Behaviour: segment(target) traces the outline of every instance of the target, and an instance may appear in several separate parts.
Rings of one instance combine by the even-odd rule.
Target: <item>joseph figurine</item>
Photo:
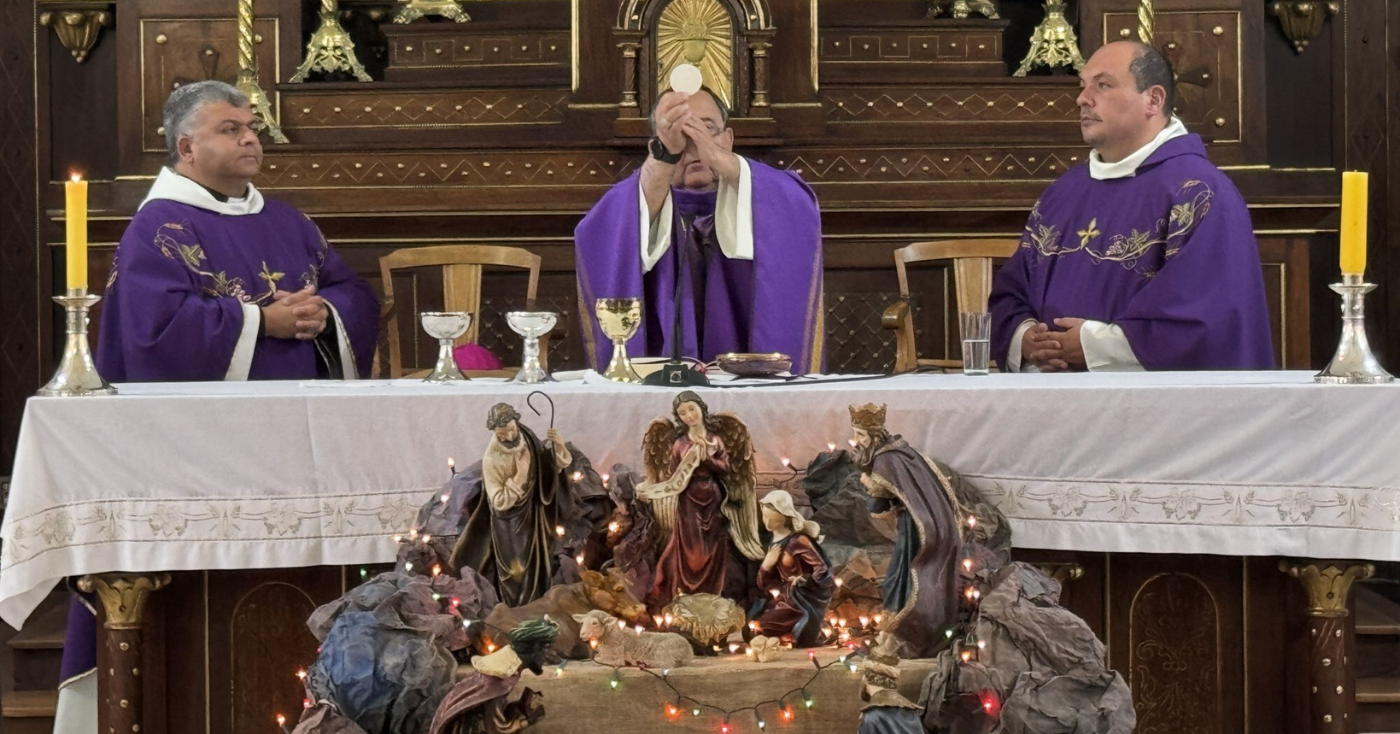
[[[561,520],[561,508],[567,500],[568,482],[566,471],[572,462],[572,454],[558,431],[550,428],[544,442],[519,422],[520,414],[508,404],[498,403],[489,412],[486,425],[493,433],[482,461],[482,488],[455,548],[451,562],[457,567],[470,567],[492,582],[502,602],[511,607],[522,606],[542,596],[552,586],[558,560],[553,550],[555,531]]]

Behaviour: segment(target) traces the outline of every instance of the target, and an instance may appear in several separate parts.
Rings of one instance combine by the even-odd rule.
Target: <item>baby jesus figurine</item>
[[[819,524],[806,519],[796,510],[791,495],[783,490],[774,490],[758,501],[764,525],[773,535],[769,549],[760,567],[758,582],[765,596],[750,612],[750,619],[757,624],[756,632],[761,635],[786,639],[798,647],[811,647],[820,643],[820,628],[832,596],[834,584],[829,561],[820,545],[821,539]]]

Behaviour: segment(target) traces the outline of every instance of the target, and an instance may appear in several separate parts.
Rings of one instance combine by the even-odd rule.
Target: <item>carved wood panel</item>
[[[860,28],[829,28],[820,33],[820,74],[827,83],[835,84],[868,82],[872,77],[891,82],[919,82],[938,77],[981,76],[1007,76],[1002,39],[1007,23],[1003,21],[970,19],[966,20],[943,20],[921,24],[918,28],[868,26]]]
[[[827,119],[832,123],[875,122],[919,122],[932,123],[957,121],[987,123],[1020,123],[1037,121],[1060,122],[1064,139],[1076,141],[1078,134],[1077,88],[1067,86],[1033,85],[1009,83],[987,83],[938,86],[894,86],[828,87],[820,94]]]
[[[1170,61],[1177,76],[1177,94],[1176,113],[1190,129],[1214,144],[1241,143],[1244,125],[1242,99],[1243,58],[1240,46],[1241,16],[1239,11],[1204,12],[1159,11],[1156,15],[1156,38],[1154,43]],[[1106,13],[1103,17],[1105,43],[1136,34],[1137,15],[1128,13]]]
[[[230,17],[190,19],[173,17],[140,19],[140,125],[142,150],[146,152],[164,152],[166,148],[161,118],[162,107],[171,90],[183,84],[211,79],[234,83],[238,73],[237,25],[230,5]],[[279,79],[281,20],[275,17],[255,19],[254,25],[259,63],[259,82],[264,90],[271,90]]]
[[[324,186],[345,187],[422,186],[426,185],[523,186],[595,186],[612,184],[628,175],[641,161],[635,154],[622,155],[610,150],[578,151],[519,150],[508,152],[463,153],[459,151],[386,153],[368,152],[363,156],[328,153],[286,154],[269,158],[256,182],[260,186],[290,189]]]
[[[362,92],[317,92],[313,87],[302,93],[283,93],[283,130],[339,129],[398,129],[464,127],[487,125],[529,125],[562,123],[567,113],[569,94],[567,90],[498,89],[494,90],[416,90],[398,91],[366,89]]]
[[[383,25],[382,29],[388,41],[388,63],[385,79],[392,81],[419,81],[449,78],[459,80],[471,78],[457,73],[477,71],[476,81],[487,81],[493,73],[499,78],[503,72],[515,72],[510,81],[520,80],[522,71],[533,70],[535,79],[553,81],[562,86],[569,83],[571,51],[570,37],[568,29],[508,30],[486,24],[440,24]]]
[[[798,172],[809,183],[865,183],[903,181],[971,181],[1033,179],[1052,180],[1082,160],[1085,153],[1082,148],[1039,148],[1015,150],[976,147],[957,150],[942,150],[887,148],[881,151],[859,150],[845,152],[829,149],[781,151],[778,166]]]
[[[1244,672],[1245,668],[1242,559],[1207,556],[1156,556],[1122,554],[1111,556],[1110,567],[1110,666],[1123,672],[1133,690],[1140,734],[1177,734],[1188,731],[1209,734],[1232,734],[1244,730]]]

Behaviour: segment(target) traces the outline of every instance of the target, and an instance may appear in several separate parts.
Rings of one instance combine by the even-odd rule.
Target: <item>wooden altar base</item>
[[[725,720],[720,712],[704,707],[699,717],[692,714],[695,700],[731,710],[755,705],[788,694],[785,703],[793,710],[793,720],[785,723],[777,703],[765,703],[759,708],[769,732],[793,731],[814,734],[851,734],[856,731],[862,703],[859,697],[861,676],[837,665],[823,671],[806,689],[815,704],[806,709],[799,691],[816,671],[805,650],[786,650],[776,659],[760,664],[741,655],[697,658],[690,665],[672,670],[667,679],[688,698],[679,707],[679,715],[667,718],[666,704],[676,705],[676,694],[650,674],[633,669],[620,670],[621,682],[615,691],[609,686],[613,669],[588,662],[568,662],[561,677],[554,668],[546,668],[544,676],[524,675],[513,696],[527,686],[544,693],[545,719],[529,729],[534,734],[647,734],[663,731],[669,734],[716,734]],[[901,694],[917,702],[922,681],[932,669],[932,660],[901,661]],[[733,734],[751,734],[759,731],[752,710],[735,713],[730,721]],[[840,656],[834,648],[817,649],[817,663],[828,664]]]
[[[1280,571],[1278,558],[1017,551],[1016,556],[1066,580],[1061,604],[1082,617],[1107,645],[1108,666],[1123,673],[1133,691],[1140,731],[1211,732],[1222,734],[1358,734],[1400,731],[1400,710],[1392,708],[1390,689],[1372,690],[1398,673],[1375,667],[1374,650],[1392,651],[1400,625],[1365,623],[1366,644],[1357,645],[1348,623],[1342,625],[1343,664],[1356,670],[1356,709],[1340,709],[1348,718],[1322,719],[1350,697],[1321,688],[1312,695],[1310,678],[1318,670],[1304,584]],[[331,601],[360,581],[360,568],[309,568],[174,573],[171,585],[151,595],[143,642],[144,734],[277,734],[275,715],[299,716],[304,691],[294,672],[314,661],[317,644],[304,623],[317,605]],[[538,733],[586,734],[594,731],[719,732],[723,720],[708,713],[666,721],[666,687],[634,670],[623,670],[618,693],[607,685],[611,671],[569,662],[562,678],[527,676],[527,684],[544,692],[547,715]],[[682,691],[732,709],[800,687],[814,670],[800,650],[766,666],[730,658],[708,659],[673,672]],[[810,711],[797,710],[793,731],[852,732],[859,715],[859,676],[834,670],[823,673],[809,690],[816,702]],[[906,660],[901,692],[914,699],[923,676]],[[731,734],[756,733],[751,713],[731,721]],[[99,645],[99,669],[113,670],[106,645]],[[764,716],[771,730],[781,731],[781,716]]]

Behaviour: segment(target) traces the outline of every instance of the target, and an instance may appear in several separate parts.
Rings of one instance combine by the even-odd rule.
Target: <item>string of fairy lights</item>
[[[759,731],[767,728],[764,710],[776,711],[777,719],[786,725],[794,720],[798,710],[787,699],[800,699],[802,710],[810,710],[816,703],[809,690],[824,672],[838,666],[858,674],[857,661],[867,655],[860,645],[870,645],[868,636],[858,644],[853,639],[853,632],[872,632],[882,626],[883,614],[871,615],[861,615],[852,620],[832,614],[824,618],[821,639],[827,644],[847,648],[847,652],[827,664],[818,661],[815,649],[808,649],[807,656],[815,669],[805,683],[778,696],[750,705],[732,708],[701,700],[682,691],[671,679],[669,669],[656,670],[642,665],[615,665],[600,663],[596,658],[598,639],[591,640],[589,662],[612,670],[607,682],[609,690],[616,691],[622,686],[622,670],[635,670],[660,682],[672,695],[663,706],[663,716],[670,722],[679,721],[687,710],[696,718],[710,710],[721,719],[719,734],[730,734],[735,716],[750,712]],[[964,664],[980,661],[987,644],[975,636],[970,623],[959,640],[952,640],[958,632],[958,625],[950,625],[943,631],[956,650],[956,659]],[[970,555],[960,561],[961,570],[970,580],[963,593],[970,619],[974,617],[981,598],[981,592],[972,576],[976,563]],[[977,694],[986,713],[995,717],[1001,706],[995,691],[985,690]],[[396,546],[406,541],[429,543],[433,537],[414,528],[405,533],[391,536]],[[463,619],[464,630],[477,626],[503,637],[509,633],[479,619]],[[460,598],[433,593],[433,600],[446,601],[450,614],[459,614]],[[729,643],[730,655],[754,656],[754,650],[746,645]],[[495,652],[498,647],[489,632],[479,639],[488,654]],[[665,630],[672,620],[657,615],[654,620],[658,629]],[[966,520],[968,533],[977,529],[977,518],[970,514]],[[277,712],[275,719],[280,729],[287,732],[285,715]],[[568,659],[555,666],[555,677],[563,677]],[[429,569],[433,579],[443,573],[439,564]],[[362,581],[369,580],[369,569],[363,567],[358,570]],[[296,677],[304,683],[308,672],[303,668],[297,670]],[[311,699],[303,698],[303,707],[309,709],[315,705]],[[405,561],[404,572],[413,573],[413,564]],[[634,629],[639,636],[647,630],[638,624]],[[449,458],[449,469],[456,474],[455,462]],[[581,553],[575,560],[582,568],[584,560]],[[450,502],[450,495],[439,497],[443,504]],[[565,528],[556,527],[556,533],[563,537]],[[791,462],[785,457],[782,464],[791,469]],[[834,582],[839,589],[844,582],[837,577]],[[614,523],[609,526],[610,534],[618,531]],[[583,475],[576,473],[571,478],[578,482]],[[721,654],[722,647],[715,645],[713,651]],[[626,622],[618,621],[619,627],[627,629]],[[610,477],[604,473],[601,477],[605,484]]]
[[[776,698],[766,699],[747,706],[729,708],[702,700],[681,690],[671,678],[669,668],[660,672],[644,666],[608,665],[597,662],[596,654],[590,655],[590,662],[612,669],[607,683],[611,691],[619,691],[622,681],[621,671],[625,669],[636,670],[663,684],[672,695],[663,706],[663,715],[670,723],[680,720],[688,709],[692,717],[697,718],[709,710],[722,719],[718,729],[721,734],[730,734],[736,716],[751,712],[758,730],[765,730],[768,722],[764,717],[764,710],[775,711],[778,720],[785,724],[793,722],[797,714],[796,706],[788,704],[788,698],[799,699],[804,710],[812,709],[817,702],[809,691],[824,672],[836,667],[847,669],[853,674],[859,672],[859,666],[854,662],[864,656],[864,650],[855,649],[827,663],[822,663],[816,659],[815,651],[809,650],[808,658],[815,669],[803,684],[784,693]],[[567,660],[556,667],[556,675],[562,677]]]

